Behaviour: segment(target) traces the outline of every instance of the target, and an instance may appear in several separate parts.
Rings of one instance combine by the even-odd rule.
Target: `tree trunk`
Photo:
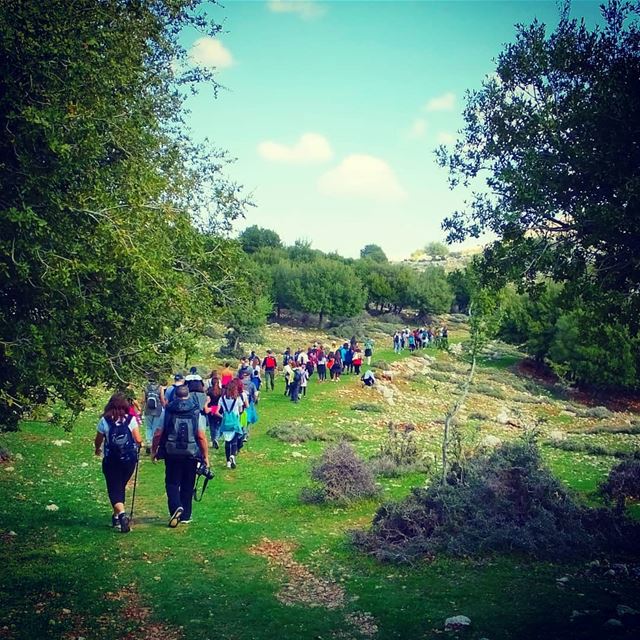
[[[319,314],[319,319],[318,328],[322,328],[323,321],[324,317],[324,311],[321,310]]]

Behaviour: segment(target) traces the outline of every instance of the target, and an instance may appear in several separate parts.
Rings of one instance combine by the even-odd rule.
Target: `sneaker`
[[[118,518],[116,515],[112,515],[112,527],[116,529],[120,530],[120,523]]]
[[[230,455],[230,459],[229,464],[231,469],[235,469],[236,467],[236,462],[235,457],[234,455]]]
[[[178,524],[180,520],[180,517],[184,509],[180,506],[175,511],[172,515],[168,523],[168,527],[173,528],[177,527]]]
[[[212,445],[213,443],[213,448],[217,450],[219,449],[219,444],[217,440],[218,439],[214,439]]]
[[[231,460],[227,461],[226,465],[228,469],[229,468],[230,470],[231,466],[231,461],[229,461]]]
[[[121,533],[126,533],[130,531],[130,519],[126,512],[122,512],[118,515],[118,519],[120,524],[120,529]]]
[[[180,524],[190,524],[192,521],[192,519],[190,518],[188,519],[180,519]]]

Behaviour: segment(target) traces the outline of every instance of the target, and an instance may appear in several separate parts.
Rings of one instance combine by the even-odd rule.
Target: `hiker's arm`
[[[167,403],[166,399],[164,394],[165,390],[163,386],[160,386],[160,402],[162,407],[165,407]]]
[[[209,467],[208,446],[208,442],[205,436],[203,431],[199,429],[197,433],[197,438],[198,444],[202,453],[203,459],[205,464]]]
[[[104,440],[104,436],[105,435],[100,432],[96,432],[95,440],[94,443],[95,449],[95,453],[96,457],[101,455],[101,450],[102,444]]]
[[[135,427],[131,432],[134,439],[136,443],[140,446],[142,445],[142,440],[139,429],[138,427]]]

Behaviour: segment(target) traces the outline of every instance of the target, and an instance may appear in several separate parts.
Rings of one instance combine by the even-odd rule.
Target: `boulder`
[[[502,440],[496,436],[490,435],[486,435],[482,440],[480,444],[484,447],[490,448],[494,448],[502,444]]]
[[[558,442],[566,440],[567,435],[566,432],[559,430],[554,430],[549,433],[549,439],[554,442]]]
[[[445,630],[457,630],[471,626],[471,620],[467,616],[461,615],[455,615],[457,616],[450,617],[445,620]]]

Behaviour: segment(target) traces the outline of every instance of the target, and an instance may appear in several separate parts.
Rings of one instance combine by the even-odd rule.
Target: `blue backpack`
[[[223,411],[221,426],[221,432],[241,432],[241,428],[240,424],[239,415],[234,411],[235,405],[238,400],[236,397],[229,408],[228,403],[228,399],[222,396],[221,400],[221,404]]]
[[[106,440],[107,457],[111,459],[117,459],[123,462],[131,462],[137,460],[138,449],[130,429],[129,424],[133,418],[130,414],[124,422],[118,423],[109,418],[105,418],[109,428]]]

